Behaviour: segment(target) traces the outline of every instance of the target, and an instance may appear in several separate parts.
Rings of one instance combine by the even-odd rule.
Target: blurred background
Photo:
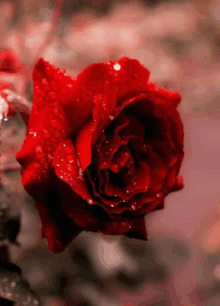
[[[36,61],[40,56],[74,76],[91,63],[109,60],[116,60],[124,56],[137,59],[151,72],[151,80],[166,88],[173,89],[181,93],[183,99],[178,109],[184,122],[185,136],[185,156],[181,172],[185,183],[185,189],[171,194],[165,199],[165,209],[146,216],[146,224],[150,240],[146,242],[121,237],[113,238],[94,233],[84,232],[75,239],[69,248],[59,255],[50,252],[44,239],[41,239],[39,216],[32,199],[25,192],[21,183],[20,168],[14,157],[21,146],[25,135],[25,126],[19,115],[4,121],[1,130],[1,152],[0,227],[0,248],[1,260],[11,257],[11,266],[7,269],[4,263],[0,265],[0,305],[87,306],[146,306],[150,305],[161,306],[214,306],[220,305],[220,47],[220,0],[168,1],[71,0],[60,1],[16,0],[12,1],[0,1],[0,50],[9,49],[15,54],[22,68],[20,72],[0,71],[0,80],[9,80],[16,91],[32,101],[32,89],[31,72]],[[8,246],[6,254],[6,242],[14,242]],[[16,287],[14,278],[20,279]]]

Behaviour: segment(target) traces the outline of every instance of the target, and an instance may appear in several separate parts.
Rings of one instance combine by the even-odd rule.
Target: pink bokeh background
[[[1,134],[1,145],[2,193],[11,194],[11,205],[21,212],[22,227],[18,237],[21,247],[10,246],[12,260],[22,268],[24,276],[41,299],[43,305],[137,306],[156,305],[212,306],[220,304],[220,268],[218,263],[220,240],[220,100],[220,2],[216,0],[203,2],[197,1],[158,2],[136,1],[106,1],[106,7],[102,1],[88,1],[71,9],[71,1],[65,0],[59,12],[59,19],[53,2],[29,1],[26,7],[24,1],[20,1],[20,7],[17,3],[6,1],[0,2],[0,30],[2,34],[1,48],[9,48],[22,60],[24,74],[15,76],[12,82],[15,89],[31,102],[32,96],[31,71],[39,55],[75,76],[89,64],[110,59],[116,60],[124,56],[138,59],[151,73],[151,80],[160,85],[181,92],[182,98],[179,110],[184,123],[185,139],[185,156],[180,175],[184,177],[185,189],[167,196],[164,209],[150,214],[145,218],[150,240],[145,242],[108,237],[92,233],[82,233],[64,253],[55,255],[48,251],[46,242],[41,239],[39,217],[32,200],[25,192],[20,181],[20,169],[14,157],[21,145],[25,134],[25,126],[18,115],[3,123]],[[161,278],[157,279],[156,268],[163,272]],[[153,252],[152,259],[148,255]]]

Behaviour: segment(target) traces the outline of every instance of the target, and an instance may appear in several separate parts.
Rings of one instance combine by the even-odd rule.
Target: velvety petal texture
[[[149,71],[135,59],[123,58],[116,62],[109,61],[90,65],[74,79],[67,75],[65,71],[57,68],[42,59],[38,61],[33,71],[34,89],[34,97],[33,106],[23,147],[16,157],[22,168],[22,183],[29,194],[35,199],[42,223],[42,236],[47,238],[49,247],[53,252],[62,252],[82,230],[98,232],[108,235],[125,235],[131,238],[147,240],[147,235],[144,216],[152,211],[164,208],[164,199],[170,192],[183,189],[183,178],[178,176],[184,155],[183,148],[183,125],[177,107],[181,99],[180,95],[173,91],[159,88],[154,84],[149,82]]]

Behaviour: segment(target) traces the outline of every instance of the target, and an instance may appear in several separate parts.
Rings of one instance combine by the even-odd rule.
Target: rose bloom
[[[42,237],[47,238],[50,250],[58,253],[64,250],[75,237],[83,230],[98,232],[108,235],[116,235],[123,234],[132,238],[147,239],[144,216],[152,211],[163,208],[165,195],[183,187],[182,179],[178,175],[183,157],[183,125],[177,109],[181,98],[178,93],[158,88],[148,81],[150,72],[136,60],[123,58],[116,62],[109,61],[90,65],[74,79],[67,75],[62,69],[58,69],[42,59],[38,61],[33,71],[34,89],[34,98],[25,141],[21,150],[16,157],[22,168],[22,182],[26,190],[35,200],[42,223]]]

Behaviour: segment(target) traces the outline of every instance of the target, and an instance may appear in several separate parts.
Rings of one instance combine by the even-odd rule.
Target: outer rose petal
[[[79,160],[83,170],[90,164],[91,158],[91,144],[96,141],[101,132],[113,118],[111,115],[115,107],[116,103],[128,90],[129,85],[129,92],[138,92],[147,90],[147,85],[149,77],[149,71],[145,68],[136,60],[132,60],[125,57],[123,58],[117,63],[109,61],[104,63],[94,64],[91,65],[80,74],[78,76],[76,80],[76,90],[82,95],[77,99],[81,100],[87,104],[94,98],[91,97],[95,96],[93,113],[93,117],[91,119],[94,123],[91,122],[88,129],[80,133],[77,142],[77,152],[88,152],[87,156],[80,156]],[[88,136],[86,143],[84,143],[82,134]],[[96,117],[103,119],[97,123]]]
[[[76,236],[83,230],[75,224],[62,210],[60,205],[56,205],[56,201],[52,202],[50,198],[48,203],[35,202],[38,210],[42,225],[42,230],[41,234],[43,238],[47,238],[48,244],[49,249],[55,253],[59,253],[63,251]],[[45,205],[48,204],[48,207]]]
[[[33,72],[34,88],[34,98],[33,107],[31,115],[30,122],[35,115],[38,116],[38,112],[50,105],[54,105],[54,107],[56,103],[62,107],[68,119],[70,120],[73,131],[74,131],[90,117],[93,106],[92,101],[90,101],[87,103],[78,99],[78,94],[75,81],[72,77],[66,74],[64,70],[58,68],[50,64],[42,59],[39,59],[38,63],[36,64]]]
[[[57,146],[62,140],[68,136],[70,132],[70,128],[68,120],[60,107],[56,104],[56,108],[49,106],[42,111],[38,111],[38,116],[33,116],[29,123],[27,134],[21,150],[17,153],[16,157],[18,161],[22,166],[23,170],[22,177],[22,183],[27,191],[32,195],[35,195],[40,201],[41,197],[41,193],[44,193],[45,184],[50,186],[55,176],[53,172],[52,161],[54,152]]]
[[[126,233],[124,235],[130,238],[134,238],[143,240],[147,240],[148,238],[145,224],[145,220],[143,216],[142,218],[139,218],[133,221],[131,229]]]
[[[77,156],[73,145],[71,140],[65,140],[60,143],[56,150],[54,154],[53,163],[57,177],[58,177],[69,185],[72,189],[75,192],[79,195],[84,199],[88,201],[91,200],[91,196],[88,189],[87,190],[86,182],[79,164]]]

